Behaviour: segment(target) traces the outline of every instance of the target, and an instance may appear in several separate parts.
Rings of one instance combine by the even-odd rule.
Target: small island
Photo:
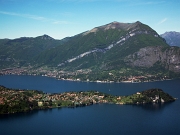
[[[62,107],[73,107],[86,106],[94,104],[102,103],[117,104],[143,104],[158,103],[171,102],[175,101],[175,98],[164,92],[160,89],[151,89],[140,92],[127,96],[116,96],[96,91],[83,91],[75,92],[53,93],[45,93],[41,91],[35,90],[28,90],[10,89],[3,86],[0,86],[0,114],[8,114],[22,112],[26,112],[31,111],[37,109],[44,109]]]

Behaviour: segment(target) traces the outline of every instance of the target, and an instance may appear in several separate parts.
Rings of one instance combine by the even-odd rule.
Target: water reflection
[[[19,113],[11,114],[4,114],[0,115],[0,120],[3,121],[1,120],[15,119],[27,118],[28,116],[28,118],[33,117],[39,114],[40,113],[45,113],[43,114],[49,113],[53,113],[53,109],[57,109],[60,110],[63,108],[50,108],[48,109],[34,110],[32,111]]]
[[[4,114],[0,115],[0,119],[1,121],[4,120],[8,120],[12,119],[10,120],[15,119],[19,119],[23,118],[21,119],[25,118],[29,118],[37,114],[39,110],[34,110],[29,112],[23,113],[25,112],[21,113],[9,114]]]
[[[29,119],[34,116],[38,115],[40,113],[48,114],[49,113],[53,113],[53,109],[58,109],[56,110],[60,111],[64,108],[59,107],[61,108],[54,108],[39,110],[34,110],[29,112],[23,113],[10,114],[6,114],[0,115],[0,119],[1,121],[5,120],[20,119],[28,118]],[[169,102],[171,103],[158,103],[146,104],[132,105],[128,105],[129,106],[138,107],[143,109],[147,111],[161,111],[166,107],[173,103],[174,102]],[[70,109],[75,109],[73,108],[67,108]],[[122,105],[125,106],[126,106],[126,105]],[[84,108],[85,110],[85,107]]]
[[[168,103],[156,103],[148,104],[134,105],[135,106],[136,106],[148,111],[161,111],[166,107],[173,103],[174,102],[170,102]]]

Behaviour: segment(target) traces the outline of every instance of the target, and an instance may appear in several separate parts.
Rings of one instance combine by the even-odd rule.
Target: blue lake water
[[[133,135],[131,134],[140,135],[150,135],[154,134],[171,135],[180,135],[180,79],[164,81],[145,83],[110,83],[106,84],[98,83],[75,82],[67,81],[62,81],[51,78],[38,76],[24,76],[8,75],[6,76],[0,76],[0,84],[10,88],[25,89],[31,89],[42,90],[49,93],[56,93],[68,91],[76,91],[97,90],[102,92],[109,93],[115,95],[127,95],[151,88],[160,88],[174,97],[179,98],[179,99],[172,103],[165,104],[159,105],[125,105],[103,104],[99,104],[85,107],[73,108],[60,108],[36,111],[28,113],[24,113],[8,115],[0,115],[0,135],[41,135],[39,134],[47,135],[51,134],[64,135],[78,134],[79,135],[88,135],[92,134],[97,135],[101,134],[116,135]]]

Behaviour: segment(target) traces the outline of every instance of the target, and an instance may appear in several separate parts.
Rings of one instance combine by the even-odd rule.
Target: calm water
[[[124,105],[102,104],[76,108],[72,109],[73,108],[50,109],[48,110],[34,111],[29,113],[25,113],[9,115],[0,115],[0,135],[41,135],[39,134],[47,135],[51,134],[62,135],[76,134],[81,135],[88,135],[93,134],[97,135],[102,134],[107,134],[111,135],[115,134],[120,135],[133,135],[131,134],[139,135],[143,134],[148,135],[156,134],[169,135],[180,135],[180,80],[175,80],[163,81],[147,83],[135,83],[131,84],[119,83],[104,84],[94,83],[72,82],[68,81],[61,81],[50,78],[38,76],[13,76],[0,76],[0,84],[11,88],[28,89],[32,89],[43,90],[44,92],[59,93],[57,92],[72,91],[97,90],[115,95],[128,95],[140,91],[151,88],[162,88],[166,92],[179,99],[172,103],[160,105]]]

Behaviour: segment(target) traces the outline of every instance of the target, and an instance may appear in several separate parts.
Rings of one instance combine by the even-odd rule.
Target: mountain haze
[[[162,36],[170,46],[176,46],[180,47],[180,32],[170,31],[171,32],[166,32],[163,34],[161,34],[161,38]]]

